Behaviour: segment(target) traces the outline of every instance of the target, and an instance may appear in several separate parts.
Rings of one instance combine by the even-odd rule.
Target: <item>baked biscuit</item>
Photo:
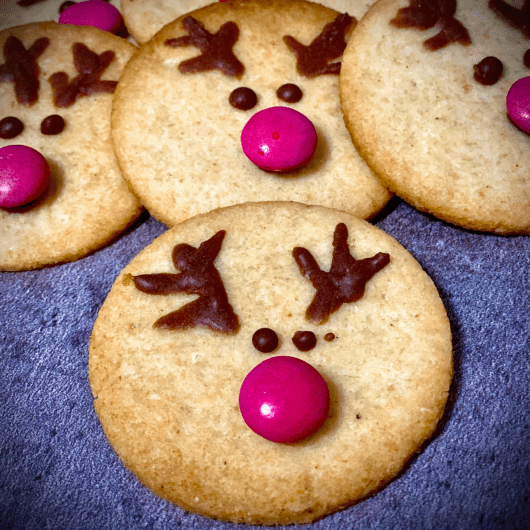
[[[338,74],[342,47],[356,21],[327,8],[301,0],[235,0],[214,3],[164,27],[126,66],[115,95],[112,116],[112,133],[117,158],[125,177],[151,214],[169,226],[195,215],[217,208],[250,201],[288,200],[337,208],[367,219],[380,211],[391,196],[372,174],[356,151],[344,125],[338,97]],[[257,168],[244,154],[241,143],[241,132],[249,120],[259,112],[277,106],[292,108],[303,114],[314,124],[318,137],[317,150],[310,163],[299,169],[278,174]],[[290,47],[301,46],[320,61],[324,74],[310,77],[297,71],[297,57],[284,40],[284,36],[291,36]],[[277,89],[293,84],[301,91],[301,100],[291,103],[277,96]],[[229,100],[241,90],[255,96],[255,101],[231,102],[249,109],[236,108]],[[220,49],[226,52],[218,61],[208,59]],[[198,49],[202,42],[211,42],[211,48],[205,51]],[[188,68],[213,69],[190,72]]]
[[[433,432],[444,410],[452,375],[451,331],[446,313],[435,286],[411,255],[392,238],[365,221],[340,211],[295,203],[247,203],[213,211],[190,219],[170,229],[140,253],[119,275],[100,311],[93,330],[89,352],[89,376],[96,410],[107,438],[125,465],[153,492],[187,510],[226,521],[271,525],[309,522],[361,500],[390,481]],[[282,355],[305,361],[318,370],[328,386],[330,398],[329,416],[317,432],[297,443],[277,443],[257,434],[245,424],[238,403],[240,388],[248,373],[266,359],[279,359]],[[361,262],[377,265],[357,286],[357,297],[336,295],[334,307],[326,306],[326,288],[316,288],[309,277],[331,278],[338,286]],[[269,353],[261,353],[252,343],[256,331],[265,328],[275,333],[280,343]],[[316,344],[305,349],[297,340],[299,331],[312,333]],[[194,277],[193,262],[203,273]]]
[[[513,8],[499,0],[490,3],[480,0],[457,0],[455,13],[449,9],[455,4],[441,0],[430,4],[423,11],[412,1],[379,0],[368,12],[356,28],[344,55],[340,81],[342,106],[347,126],[360,153],[385,185],[418,209],[431,213],[441,219],[468,229],[506,234],[527,234],[530,229],[530,135],[514,125],[507,116],[506,97],[512,83],[530,73],[523,62],[529,46],[525,32],[524,11]],[[504,66],[499,78],[494,76],[499,62]],[[447,37],[454,30],[455,42],[448,42]],[[513,24],[498,13],[509,13]],[[427,29],[414,27],[423,24]]]
[[[198,9],[212,3],[212,0],[121,0],[120,8],[129,31],[138,43],[144,43],[151,39],[163,26],[184,15],[191,11]],[[356,0],[324,0],[318,3],[341,12],[347,12],[359,19],[369,6],[371,2]]]
[[[52,176],[45,193],[30,204],[16,208],[0,208],[0,270],[24,270],[77,259],[105,244],[128,227],[143,210],[138,200],[130,191],[119,170],[110,139],[110,115],[113,92],[122,70],[136,48],[120,38],[90,27],[66,26],[51,21],[20,26],[0,32],[0,49],[4,51],[0,64],[3,76],[0,83],[1,131],[0,146],[23,145],[36,149],[46,158]],[[17,73],[17,61],[26,61],[26,70],[35,72],[27,84]],[[9,128],[9,123],[18,124],[19,132]],[[51,121],[55,125],[46,127],[49,116],[55,116]],[[27,86],[35,87],[25,94]]]

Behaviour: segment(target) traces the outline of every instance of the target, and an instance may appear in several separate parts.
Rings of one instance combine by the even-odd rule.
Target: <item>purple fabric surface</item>
[[[446,413],[435,436],[396,479],[380,492],[357,505],[305,527],[312,530],[337,529],[530,529],[530,320],[528,314],[530,298],[530,238],[486,235],[469,232],[443,223],[395,199],[374,223],[393,236],[412,253],[436,283],[448,312],[454,335],[455,376]],[[87,369],[89,336],[98,311],[119,271],[144,247],[167,228],[146,215],[131,230],[108,247],[77,262],[37,271],[0,274],[2,309],[0,316],[0,529],[77,529],[81,530],[156,529],[230,529],[246,527],[218,522],[185,512],[154,496],[122,465],[105,438],[93,409]]]

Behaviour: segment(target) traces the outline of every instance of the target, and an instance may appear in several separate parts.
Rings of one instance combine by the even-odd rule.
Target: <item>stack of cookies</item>
[[[49,165],[49,185],[36,199],[0,209],[0,269],[26,270],[78,259],[108,243],[133,224],[144,209],[169,228],[121,271],[96,318],[89,348],[89,381],[102,429],[121,460],[151,491],[186,510],[224,521],[268,525],[308,523],[363,500],[390,482],[433,434],[445,409],[453,372],[451,328],[435,284],[406,249],[368,221],[383,210],[394,194],[421,210],[464,228],[500,234],[527,234],[530,227],[529,134],[506,112],[506,96],[513,84],[525,76],[526,26],[502,0],[490,6],[476,0],[422,4],[413,0],[326,1],[326,6],[302,0],[230,0],[216,3],[122,0],[120,8],[131,37],[126,39],[94,27],[38,21],[0,31],[4,62],[0,65],[1,147],[28,146],[40,153]],[[268,369],[263,383],[270,401],[241,389],[272,358],[304,368]],[[312,387],[295,408],[289,401],[292,385]],[[326,402],[318,419],[303,419],[300,410]],[[63,128],[42,126],[48,116],[59,116]],[[307,382],[311,369],[324,391]]]

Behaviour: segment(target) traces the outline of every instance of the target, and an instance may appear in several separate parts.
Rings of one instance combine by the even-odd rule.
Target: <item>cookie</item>
[[[39,22],[58,21],[61,13],[68,6],[74,3],[79,3],[82,1],[64,0],[2,0],[2,16],[0,16],[0,30],[35,22]],[[105,0],[106,3],[119,7],[119,0],[113,0],[109,1]]]
[[[527,234],[530,230],[530,135],[515,125],[507,116],[506,96],[514,82],[530,74],[523,57],[529,48],[525,10],[509,6],[501,1],[458,0],[456,4],[440,0],[422,10],[413,2],[382,0],[374,4],[356,28],[344,54],[340,82],[342,103],[346,124],[359,151],[384,184],[415,207],[448,222],[468,229],[505,234]]]
[[[341,52],[356,20],[319,5],[301,0],[236,1],[214,3],[164,27],[126,66],[115,94],[112,115],[112,136],[118,161],[125,177],[151,214],[169,227],[187,218],[216,208],[244,202],[288,200],[337,208],[367,219],[380,211],[391,195],[376,179],[356,151],[344,125],[338,97],[338,75]],[[266,171],[255,165],[244,153],[241,135],[248,122],[258,114],[266,117],[257,127],[285,152],[294,149],[288,127],[283,137],[267,114],[273,106],[295,110],[313,123],[318,139],[315,155],[304,167],[287,171]],[[260,144],[253,146],[262,156],[267,149]],[[210,46],[200,50],[203,35]],[[209,60],[221,50],[222,56]]]
[[[121,0],[120,8],[130,33],[138,43],[144,43],[151,39],[163,26],[188,13],[212,3],[211,0]],[[343,12],[347,11],[351,14],[359,18],[369,6],[371,2],[361,2],[357,0],[325,0],[319,3],[325,6]]]
[[[104,245],[128,227],[142,211],[139,201],[130,191],[119,170],[110,139],[110,115],[113,93],[122,69],[136,48],[122,39],[94,28],[63,25],[51,21],[20,26],[0,32],[0,47],[3,51],[3,58],[0,62],[2,77],[0,84],[0,148],[21,145],[32,148],[45,158],[49,167],[50,181],[43,194],[27,205],[0,208],[0,270],[25,270],[77,259]],[[27,75],[18,75],[17,62],[25,61]]]
[[[105,434],[124,464],[153,492],[187,510],[226,521],[273,525],[310,522],[361,500],[390,481],[433,432],[443,412],[452,375],[451,331],[446,313],[435,286],[411,255],[392,238],[372,225],[349,214],[319,206],[270,202],[236,205],[191,218],[173,227],[148,246],[121,272],[96,318],[89,350],[89,377],[96,410]],[[301,420],[286,397],[292,388],[307,388],[318,417]],[[277,407],[272,407],[274,390],[268,385],[267,375],[281,376],[288,369],[289,379],[280,383]],[[256,408],[256,389],[264,387],[272,401]],[[323,378],[328,389],[329,409],[319,388]],[[292,421],[277,423],[271,409]]]

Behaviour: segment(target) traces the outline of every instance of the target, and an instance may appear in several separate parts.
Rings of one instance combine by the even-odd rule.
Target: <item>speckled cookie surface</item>
[[[446,313],[435,286],[411,255],[390,236],[366,222],[339,211],[293,203],[255,203],[229,207],[198,216],[173,227],[142,251],[120,274],[101,309],[93,330],[89,353],[89,374],[95,408],[107,438],[124,463],[154,492],[187,510],[223,520],[261,524],[305,523],[352,504],[386,484],[431,435],[444,409],[452,374],[451,334]],[[321,373],[330,388],[331,404],[329,417],[317,433],[297,444],[272,443],[251,431],[242,419],[238,404],[239,389],[248,372],[266,358],[283,354],[306,360]],[[214,262],[240,326],[236,333],[226,334],[203,327],[175,330],[153,328],[156,319],[186,306],[195,297],[177,293],[169,296],[139,292],[133,280],[137,275],[167,273],[179,276],[171,258],[175,245],[186,244],[196,248],[223,229],[226,233]],[[310,281],[303,276],[293,257],[293,248],[302,246],[312,254],[322,271],[328,271],[332,260],[334,232],[339,224],[345,223],[350,254],[356,259],[369,258],[381,252],[389,254],[391,261],[368,281],[363,298],[340,306],[323,325],[306,320],[306,310],[316,293]],[[277,332],[281,344],[271,355],[258,352],[251,343],[254,332],[264,326]],[[300,330],[315,332],[317,345],[305,354],[295,347],[291,338]]]
[[[296,58],[282,39],[289,34],[308,47],[338,15],[336,11],[300,0],[242,1],[213,3],[191,14],[210,35],[216,35],[225,23],[236,23],[239,33],[232,51],[245,70],[239,77],[227,75],[220,70],[181,74],[178,67],[182,62],[202,55],[196,46],[173,47],[166,44],[166,40],[189,36],[180,19],[164,27],[127,66],[117,88],[112,115],[113,139],[118,160],[125,177],[152,215],[169,226],[197,214],[217,208],[250,201],[288,200],[337,208],[367,218],[380,211],[389,199],[389,193],[376,179],[354,148],[343,121],[338,95],[338,75],[329,74],[308,78],[297,73]],[[318,136],[317,152],[305,167],[279,175],[259,169],[243,153],[240,137],[243,127],[256,112],[274,106],[287,106],[299,111],[312,121]],[[249,110],[238,110],[229,103],[230,94],[239,87],[249,87],[257,96],[257,104]],[[304,94],[298,103],[285,103],[275,94],[281,85],[295,83]]]
[[[21,121],[24,127],[20,134],[10,139],[0,139],[0,146],[21,144],[34,148],[45,157],[50,167],[51,176],[50,183],[45,193],[32,204],[18,208],[0,210],[0,270],[29,269],[76,259],[105,244],[131,224],[141,211],[140,203],[130,191],[119,170],[110,140],[110,115],[113,90],[81,96],[71,105],[58,104],[49,79],[56,72],[65,72],[67,91],[80,80],[80,73],[75,65],[74,50],[83,50],[93,61],[92,66],[110,54],[114,57],[86,87],[102,82],[117,81],[125,64],[135,50],[134,46],[117,37],[93,28],[61,25],[53,22],[41,22],[4,30],[0,34],[1,64],[6,64],[12,60],[11,50],[23,47],[27,56],[32,56],[28,51],[40,39],[48,43],[36,58],[39,86],[36,101],[29,104],[18,100],[14,82],[3,80],[0,84],[1,118],[14,117]],[[49,135],[41,133],[41,122],[50,115],[59,115],[66,122],[63,131],[58,134]]]
[[[488,1],[458,0],[454,17],[468,32],[470,44],[455,42],[432,52],[425,42],[439,34],[440,25],[424,30],[391,26],[400,9],[409,7],[408,1],[382,0],[373,5],[357,27],[344,55],[341,73],[341,97],[346,122],[356,145],[371,167],[386,185],[411,204],[444,220],[470,229],[501,233],[529,233],[530,226],[530,135],[517,128],[507,117],[506,94],[517,79],[530,75],[522,59],[529,45],[522,31],[504,20],[488,7]],[[493,85],[484,85],[474,80],[475,66],[488,56],[494,56],[504,64],[503,76]],[[520,21],[525,21],[521,10]]]
[[[145,43],[158,31],[165,25],[177,18],[191,11],[205,6],[213,2],[211,0],[121,0],[120,8],[127,26],[132,36],[140,43]],[[341,12],[348,12],[357,17],[361,16],[371,3],[357,0],[322,0],[321,4]]]

